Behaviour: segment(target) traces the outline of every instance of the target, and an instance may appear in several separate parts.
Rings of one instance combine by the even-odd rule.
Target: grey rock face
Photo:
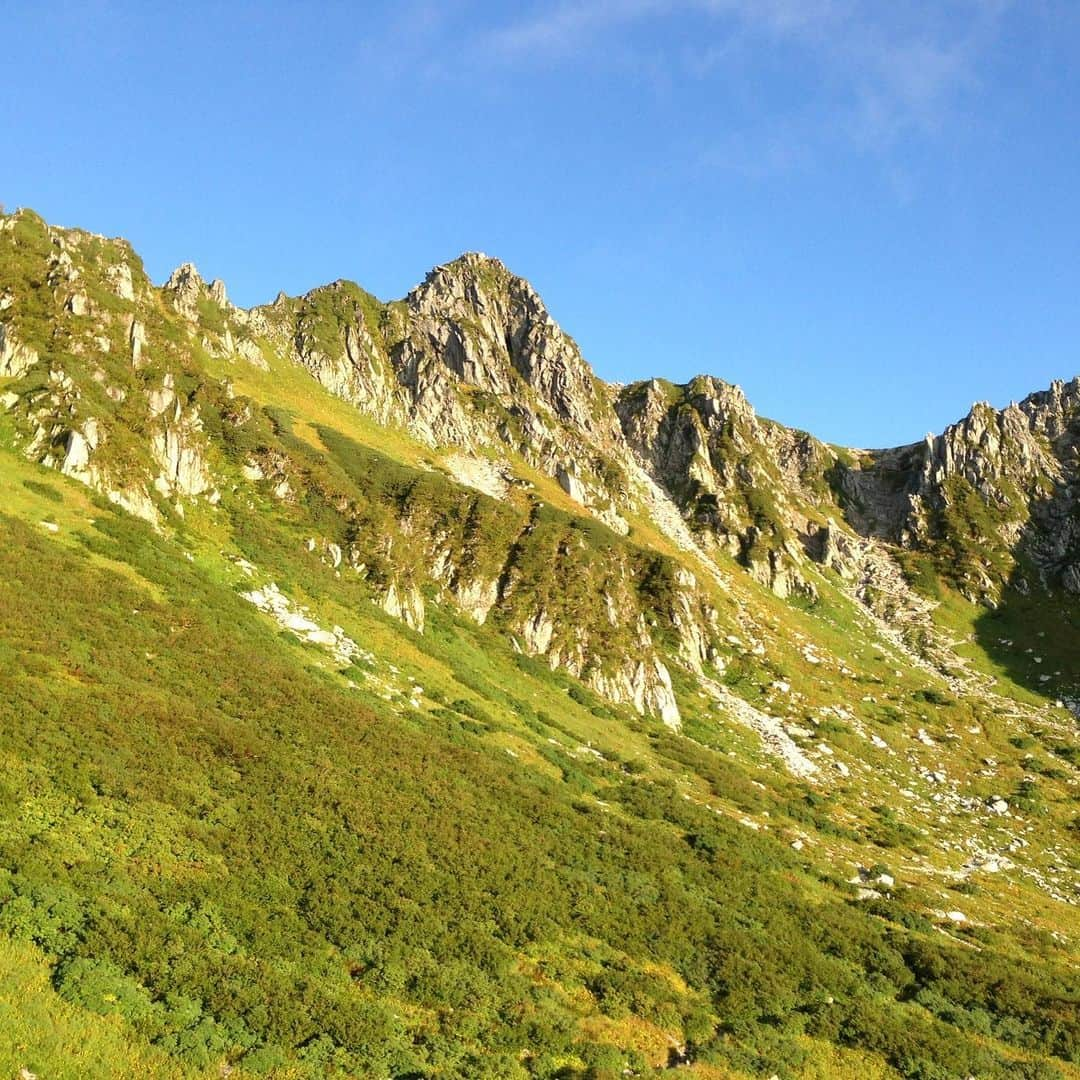
[[[1080,482],[1077,453],[1080,446],[1080,378],[1067,383],[1056,382],[1048,389],[999,411],[984,403],[976,404],[964,419],[917,445],[863,454],[858,465],[842,474],[848,520],[859,530],[908,547],[927,547],[945,536],[959,512],[970,519],[972,512],[962,506],[969,495],[985,508],[973,524],[987,534],[980,538],[988,549],[1032,560],[1044,584],[1074,580],[1069,569],[1080,552],[1080,530],[1075,513]],[[972,586],[973,599],[994,595],[1005,583],[988,570]]]
[[[681,725],[681,717],[672,687],[669,671],[660,659],[654,656],[649,660],[628,661],[612,673],[607,673],[598,668],[586,672],[585,681],[602,696],[612,701],[632,705],[639,714],[658,716],[665,725],[677,731]]]
[[[161,471],[154,481],[155,486],[162,495],[169,496],[175,493],[189,497],[201,495],[211,490],[212,482],[198,436],[200,429],[197,413],[187,416],[181,414],[165,424],[164,429],[154,433],[150,441],[151,452]]]
[[[0,322],[0,376],[20,377],[38,362],[39,357],[35,350],[17,341],[13,328]]]
[[[793,594],[813,595],[814,589],[801,568],[811,532],[805,507],[821,500],[821,494],[805,483],[806,473],[822,472],[833,457],[816,439],[758,418],[739,388],[703,375],[682,388],[656,380],[624,388],[615,404],[626,440],[677,504],[706,545],[736,556],[756,578],[783,598]]]
[[[90,448],[84,435],[77,431],[70,431],[66,437],[65,454],[60,470],[67,475],[79,478],[86,475],[90,461]]]
[[[412,629],[423,632],[425,621],[425,607],[423,598],[415,586],[400,586],[395,582],[391,582],[382,599],[381,607],[390,615],[401,620]]]
[[[106,277],[114,292],[122,299],[133,302],[136,298],[133,278],[130,267],[127,263],[120,263],[107,268]]]
[[[823,546],[824,519],[842,520],[854,534],[908,547],[932,545],[958,480],[971,487],[993,512],[1002,545],[1012,550],[1025,541],[1050,580],[1064,572],[1076,529],[1054,492],[1068,479],[1053,441],[1069,440],[1067,414],[1076,398],[1076,384],[1060,384],[1000,413],[983,405],[939,436],[895,450],[838,452],[808,435],[758,417],[739,388],[705,376],[679,388],[657,380],[612,391],[596,380],[572,341],[559,329],[530,285],[487,256],[469,254],[435,269],[401,303],[385,308],[380,325],[344,282],[305,297],[290,329],[297,357],[323,385],[383,423],[403,425],[427,444],[476,451],[506,445],[557,481],[573,502],[619,532],[627,532],[627,516],[651,502],[638,474],[641,467],[678,509],[703,551],[734,556],[758,580],[782,597],[815,595],[813,563],[829,565],[853,582],[865,561],[865,546],[849,562],[834,520],[831,547]],[[251,314],[249,326],[288,312],[290,301],[281,297],[272,308]],[[338,325],[327,328],[324,307],[335,296]],[[1032,518],[1048,522],[1035,540],[1028,525]],[[611,462],[622,482],[596,466],[599,461]],[[974,591],[994,585],[989,575]]]
[[[131,353],[132,366],[136,368],[142,367],[144,350],[147,344],[147,338],[145,328],[142,322],[132,316],[129,321],[128,337]]]
[[[580,467],[594,456],[597,446],[619,443],[618,428],[604,387],[593,375],[572,341],[555,324],[532,288],[494,259],[472,253],[436,269],[401,302],[384,308],[380,326],[372,323],[372,305],[366,305],[356,287],[340,281],[301,298],[292,316],[287,298],[252,314],[252,322],[264,318],[292,342],[296,357],[324,386],[382,423],[401,425],[430,446],[450,445],[469,450],[508,445],[553,477],[557,466],[574,460]],[[596,505],[606,510],[609,501],[606,496]],[[582,474],[582,497],[588,479]]]
[[[178,312],[190,321],[195,321],[198,316],[198,303],[207,293],[206,285],[193,264],[185,263],[174,270],[165,284],[164,290]]]
[[[554,416],[583,432],[614,431],[609,410],[600,409],[600,387],[572,341],[560,330],[531,286],[508,272],[500,262],[475,253],[435,269],[404,300],[409,310],[409,331],[398,350],[395,364],[401,383],[412,392],[413,407],[426,417],[433,430],[439,430],[445,404],[431,392],[444,390],[447,378],[512,403],[524,383]]]
[[[338,282],[305,296],[291,328],[287,330],[297,359],[327,390],[355,405],[382,424],[402,424],[405,418],[395,379],[386,359],[384,346],[367,322],[363,307],[344,282]],[[329,333],[317,301],[328,294],[340,321]]]

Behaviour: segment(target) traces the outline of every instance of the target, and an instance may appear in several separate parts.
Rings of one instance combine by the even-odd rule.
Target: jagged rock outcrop
[[[781,596],[814,593],[814,587],[801,568],[812,528],[805,507],[823,501],[826,495],[825,472],[834,463],[834,454],[808,435],[759,419],[739,388],[704,375],[681,387],[657,379],[623,388],[615,404],[626,439],[683,512],[699,539],[736,557],[760,581]]]
[[[602,389],[571,340],[558,327],[531,286],[511,273],[497,260],[473,253],[435,269],[404,300],[408,313],[408,330],[393,352],[400,382],[409,391],[412,422],[436,441],[456,441],[476,424],[453,384],[463,385],[492,395],[512,413],[518,408],[531,412],[530,421],[542,427],[545,418],[529,410],[530,397],[560,421],[585,434],[615,434],[609,410],[603,408]]]
[[[89,434],[74,430],[67,433],[64,445],[64,456],[60,467],[62,472],[69,476],[89,482],[90,475],[89,470],[91,451],[96,448],[97,442],[96,424],[89,420],[84,427],[89,429]]]
[[[145,349],[148,343],[144,324],[133,316],[129,319],[128,330],[128,340],[130,351],[131,364],[136,369],[142,366]]]
[[[329,391],[354,405],[381,424],[403,424],[405,420],[404,402],[386,354],[386,345],[376,318],[377,302],[352,283],[340,281],[311,292],[295,303],[281,296],[271,308],[258,310],[248,322],[252,329],[265,329],[287,348],[291,347],[298,361]]]
[[[212,480],[197,437],[200,430],[197,414],[187,416],[180,415],[165,423],[164,429],[151,436],[150,449],[161,471],[153,482],[155,487],[165,498],[175,494],[191,497],[201,495],[212,490]]]
[[[677,730],[682,723],[668,668],[653,651],[652,643],[643,626],[639,628],[639,656],[622,658],[613,663],[607,658],[592,652],[580,642],[567,648],[556,643],[557,623],[545,608],[540,608],[518,627],[518,636],[525,652],[546,658],[553,670],[562,667],[581,679],[603,697],[616,703],[630,705],[641,715],[656,715],[668,726]]]
[[[573,498],[615,530],[625,533],[628,527],[616,504],[618,498],[598,472],[598,450],[620,454],[624,450],[606,388],[594,376],[571,339],[558,327],[531,286],[494,259],[473,253],[436,268],[402,301],[383,306],[350,282],[336,282],[293,302],[284,297],[250,314],[248,326],[264,325],[277,340],[290,343],[299,362],[332,393],[347,400],[379,422],[404,426],[416,437],[433,446],[455,446],[471,452],[493,447],[508,447],[560,482]]]
[[[400,586],[395,582],[391,582],[382,598],[381,607],[390,615],[401,620],[412,629],[422,633],[425,625],[425,607],[423,598],[416,586]]]
[[[190,321],[197,321],[199,313],[199,301],[208,295],[208,290],[196,267],[191,263],[184,263],[175,269],[165,283],[164,293],[179,313]]]
[[[923,443],[892,450],[865,452],[840,477],[848,521],[858,530],[907,547],[933,550],[944,542],[970,548],[972,557],[962,559],[960,586],[973,600],[995,599],[1016,571],[1023,588],[1029,585],[1017,560],[1028,561],[1043,586],[1073,582],[1070,570],[1080,551],[1080,532],[1076,520],[1080,434],[1080,378],[1059,383],[999,411],[984,403],[975,404],[967,416],[937,436],[928,435]]]
[[[122,262],[106,267],[106,279],[118,297],[126,301],[134,302],[136,298],[134,281],[131,269],[127,262]]]
[[[37,363],[39,358],[35,350],[19,342],[13,329],[5,324],[0,322],[0,376],[13,377],[21,377]]]
[[[681,727],[681,718],[668,669],[657,656],[650,659],[628,660],[611,673],[598,669],[585,671],[585,681],[598,693],[609,700],[632,705],[639,714],[657,716],[670,728],[677,730]]]
[[[499,589],[497,580],[476,577],[471,579],[457,577],[451,587],[452,594],[458,606],[479,624],[483,624],[499,598]]]

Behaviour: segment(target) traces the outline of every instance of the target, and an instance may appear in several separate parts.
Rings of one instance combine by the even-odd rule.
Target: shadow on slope
[[[1012,551],[1017,562],[996,608],[988,609],[975,622],[975,640],[1015,683],[1051,701],[1080,698],[1080,599],[1065,587],[1071,576],[1080,577],[1080,515],[1074,486],[1063,480],[1044,498],[1031,502],[1029,520]]]

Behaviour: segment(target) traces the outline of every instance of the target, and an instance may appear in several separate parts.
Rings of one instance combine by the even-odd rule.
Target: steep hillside
[[[222,1075],[429,1077],[741,1076],[1068,1077],[1080,1075],[1078,810],[1080,678],[1076,473],[1080,380],[998,412],[982,405],[939,438],[893,451],[844,450],[757,416],[739,389],[712,378],[610,387],[597,378],[530,286],[497,261],[472,253],[436,269],[403,300],[384,303],[348,281],[245,311],[186,264],[157,288],[129,246],[17,212],[0,218],[0,664],[0,933],[32,974],[0,991],[0,1015],[20,993],[37,1020],[0,1032],[0,1063],[49,1075]],[[65,1065],[73,1032],[85,1032],[85,1066]]]

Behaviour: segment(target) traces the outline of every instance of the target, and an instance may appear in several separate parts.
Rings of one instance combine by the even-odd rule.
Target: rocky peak
[[[1031,394],[1019,405],[1010,405],[1006,411],[1015,410],[1026,415],[1033,430],[1053,440],[1069,435],[1080,417],[1080,375],[1067,382],[1054,380],[1048,390]]]
[[[622,387],[601,384],[531,285],[496,258],[471,251],[434,268],[402,301],[383,303],[345,280],[244,313],[230,305],[223,282],[206,283],[191,262],[176,268],[160,292],[174,311],[203,333],[201,345],[208,352],[264,364],[271,353],[292,357],[330,390],[383,424],[400,424],[429,445],[455,446],[468,451],[508,448],[557,481],[573,502],[622,533],[648,487],[673,507],[662,528],[712,555],[725,550],[780,593],[800,591],[803,558],[834,562],[843,543],[821,525],[841,510],[850,533],[926,549],[962,523],[970,532],[991,527],[1009,558],[1024,538],[1046,580],[1080,581],[1079,539],[1069,517],[1080,480],[1080,379],[1060,383],[1000,411],[978,402],[964,419],[922,442],[890,451],[839,452],[802,433],[758,416],[739,387],[704,374],[679,387],[660,379]],[[152,294],[136,255],[122,242],[86,243],[89,233],[51,228],[29,210],[0,218],[7,242],[22,252],[21,264],[37,261],[58,305],[57,319],[75,335],[74,353],[129,357],[133,372],[146,368],[148,315],[139,305]],[[0,375],[17,376],[47,357],[47,337],[19,307],[26,280],[0,280]],[[133,307],[115,329],[92,302],[102,285]],[[1003,558],[987,575],[1003,580],[1014,564]],[[124,388],[103,381],[107,398],[122,400]],[[172,346],[155,340],[152,349],[166,356]]]
[[[218,304],[223,307],[227,307],[231,306],[229,301],[225,284],[221,279],[215,279],[210,283],[209,290],[210,297]]]
[[[431,373],[430,360],[438,361],[460,381],[511,401],[521,397],[517,384],[519,376],[559,419],[589,433],[600,430],[613,435],[615,428],[609,409],[602,408],[600,387],[573,341],[560,329],[529,282],[509,271],[501,261],[478,253],[467,253],[450,263],[436,267],[404,300],[412,316],[413,329],[402,355],[406,383]]]
[[[720,548],[738,559],[758,579],[783,597],[797,592],[812,595],[813,587],[799,569],[806,553],[815,549],[816,528],[810,525],[809,508],[823,499],[828,488],[823,475],[832,462],[832,452],[809,436],[759,418],[739,387],[705,375],[680,386],[658,379],[622,388],[615,403],[625,438],[684,515],[706,548]]]
[[[295,301],[280,293],[272,306],[249,312],[249,325],[264,327],[271,337],[287,347],[291,344],[296,359],[328,390],[355,405],[381,423],[404,423],[405,417],[401,389],[389,363],[384,317],[389,309],[353,282],[340,279],[309,292]]]
[[[755,444],[766,438],[766,434],[754,410],[740,387],[707,375],[699,375],[686,384],[676,385],[659,378],[621,388],[615,404],[625,433],[647,459],[655,456],[656,449],[674,441],[692,447],[694,453],[705,450],[709,442],[720,436],[727,437],[740,452],[749,452]]]
[[[623,535],[644,515],[726,587],[728,555],[779,596],[813,596],[823,581],[814,564],[828,566],[866,602],[902,606],[904,583],[884,540],[914,546],[954,541],[983,501],[1010,557],[1023,535],[1044,582],[1080,591],[1080,517],[1075,516],[1080,380],[1058,384],[1000,412],[983,403],[940,435],[895,451],[839,453],[804,434],[758,416],[739,387],[704,374],[680,386],[658,379],[618,388],[601,384],[530,284],[496,259],[472,252],[435,268],[401,301],[385,303],[343,280],[245,313],[230,306],[223,283],[206,284],[192,263],[181,265],[161,288],[162,310],[133,252],[83,243],[69,231],[22,228],[16,236],[0,235],[34,274],[0,276],[0,376],[19,377],[36,364],[56,366],[55,327],[64,329],[66,366],[43,392],[28,385],[0,398],[21,424],[28,454],[83,481],[161,527],[193,505],[205,508],[238,492],[235,464],[216,442],[233,417],[231,388],[200,377],[200,391],[180,393],[202,354],[266,365],[297,362],[325,387],[383,425],[401,425],[428,445],[457,451],[442,457],[458,480],[488,493],[510,515],[532,499],[515,454],[556,480],[568,497],[571,520],[588,513]],[[716,659],[713,617],[693,587],[657,591],[655,572],[605,539],[593,549],[581,546],[591,530],[559,525],[561,540],[546,515],[527,518],[497,544],[494,530],[477,529],[485,572],[475,572],[476,554],[445,525],[399,509],[399,546],[371,582],[384,609],[422,629],[424,580],[447,591],[465,611],[513,636],[523,649],[582,679],[604,696],[676,724],[679,715],[667,663],[700,673]],[[239,476],[300,511],[304,476],[280,447],[245,459]],[[105,305],[80,315],[74,282],[95,298],[105,285],[130,305],[116,318]],[[31,281],[46,281],[42,301],[52,305],[48,328],[27,317]],[[1002,582],[1015,564],[1004,561],[967,575],[979,597],[993,574]],[[433,538],[422,562],[404,574],[403,567],[425,536]],[[360,567],[371,560],[375,544],[354,549],[346,566]],[[469,495],[458,512],[465,522],[481,511]],[[615,639],[626,613],[633,613],[634,634]],[[138,416],[138,439],[124,437],[131,417]],[[978,558],[990,547],[980,537],[969,546]],[[558,572],[534,574],[561,559]]]
[[[999,494],[994,481],[1004,478],[1015,480],[1027,479],[1035,471],[1053,471],[1053,465],[1032,424],[1030,415],[1022,408],[1014,405],[998,412],[986,401],[975,404],[967,416],[938,436],[927,436],[923,488],[939,486],[951,477],[960,476],[990,499]]]
[[[189,319],[196,318],[198,301],[206,294],[207,286],[193,263],[184,263],[174,270],[166,282],[164,288],[165,293],[169,296],[177,309]]]
[[[709,420],[728,418],[749,422],[756,419],[756,413],[740,387],[707,374],[695,376],[687,386],[688,396],[695,400],[699,412]]]
[[[165,283],[165,288],[173,292],[181,293],[196,290],[200,291],[205,287],[205,283],[194,263],[186,262],[174,269]]]
[[[861,530],[916,549],[951,551],[946,568],[966,595],[975,600],[996,599],[1024,556],[1033,564],[1043,583],[1080,581],[1071,569],[1080,563],[1080,535],[1073,510],[1078,479],[1077,450],[1080,444],[1080,378],[1057,383],[999,411],[985,401],[974,404],[968,414],[939,435],[928,434],[922,443],[893,450],[873,451],[844,471],[841,484],[850,498],[845,508],[850,522]],[[1029,587],[1021,574],[1016,583],[1023,588]]]
[[[426,290],[433,289],[443,295],[456,295],[463,298],[471,291],[475,293],[476,285],[482,281],[489,286],[497,284],[512,276],[502,261],[481,252],[466,252],[449,262],[437,265],[427,272],[422,283],[414,288],[406,298],[406,302],[411,302]]]

